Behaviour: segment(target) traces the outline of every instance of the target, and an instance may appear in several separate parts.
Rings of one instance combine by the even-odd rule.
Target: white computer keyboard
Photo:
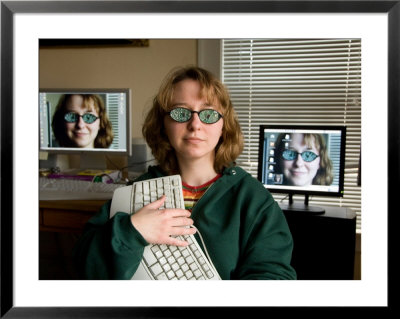
[[[121,184],[103,183],[78,180],[71,179],[55,178],[39,177],[39,199],[42,200],[101,200],[107,200],[111,199],[115,190],[127,185]]]
[[[152,244],[145,247],[142,260],[132,279],[139,280],[220,280],[220,277],[209,257],[205,255],[193,235],[176,236],[176,237],[188,241],[189,245],[185,247]],[[182,183],[179,175],[173,175],[134,183],[133,185],[120,188],[114,192],[110,213],[110,218],[114,216],[117,212],[134,213],[147,204],[156,200],[165,194],[166,199],[162,208],[184,208],[184,202],[182,190]],[[202,246],[206,248],[204,242]],[[202,235],[197,231],[200,237]]]

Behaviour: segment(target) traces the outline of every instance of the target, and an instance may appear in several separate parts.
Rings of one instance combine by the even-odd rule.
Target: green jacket
[[[281,210],[269,192],[256,179],[239,167],[231,167],[224,170],[223,174],[208,190],[198,202],[191,213],[194,224],[201,233],[209,255],[221,278],[225,280],[252,279],[296,279],[296,273],[290,265],[293,243],[287,223]],[[81,237],[75,248],[74,253],[79,271],[85,279],[130,279],[135,272],[141,260],[144,248],[148,243],[134,227],[131,223],[129,215],[123,212],[117,213],[113,218],[109,219],[111,200],[101,208],[99,213],[89,220]],[[141,180],[165,176],[159,167],[153,166],[137,180]],[[196,234],[199,244],[202,245],[197,234]]]

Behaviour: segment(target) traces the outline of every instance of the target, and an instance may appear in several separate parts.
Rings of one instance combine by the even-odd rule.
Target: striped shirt
[[[185,206],[185,209],[191,211],[198,201],[204,194],[207,190],[216,180],[222,176],[223,175],[219,174],[211,180],[202,185],[198,186],[191,186],[182,181],[183,190],[183,194]]]

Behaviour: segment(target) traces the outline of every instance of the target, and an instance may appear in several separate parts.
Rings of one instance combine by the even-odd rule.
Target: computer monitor
[[[104,155],[131,155],[130,100],[130,89],[39,89],[39,151],[51,154],[79,154],[81,158],[81,168],[102,168],[105,164]]]
[[[344,169],[346,128],[342,126],[300,126],[278,125],[260,125],[259,146],[258,178],[265,187],[272,192],[289,194],[289,204],[280,206],[285,210],[292,210],[306,213],[321,214],[325,212],[323,208],[308,205],[309,195],[333,196],[342,197],[344,188]],[[293,202],[293,194],[305,194],[304,204]]]

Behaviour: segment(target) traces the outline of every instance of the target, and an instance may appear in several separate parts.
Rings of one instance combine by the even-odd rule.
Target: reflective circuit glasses
[[[69,123],[73,123],[78,122],[80,117],[82,117],[83,121],[87,124],[91,124],[97,120],[99,118],[93,114],[89,113],[86,113],[82,115],[72,112],[68,112],[70,113],[66,113],[64,117],[65,121]]]
[[[206,109],[199,111],[193,111],[185,108],[179,107],[168,112],[169,116],[175,121],[181,123],[187,122],[188,121],[192,118],[193,114],[193,113],[197,113],[199,117],[200,121],[206,124],[212,124],[216,123],[219,119],[223,117],[220,113],[212,109]]]
[[[301,153],[296,152],[298,151],[290,150],[286,150],[282,153],[282,157],[286,160],[290,160],[290,161],[294,160],[298,157],[299,153],[304,162],[311,162],[315,160],[315,159],[320,156],[311,151],[305,151]]]

